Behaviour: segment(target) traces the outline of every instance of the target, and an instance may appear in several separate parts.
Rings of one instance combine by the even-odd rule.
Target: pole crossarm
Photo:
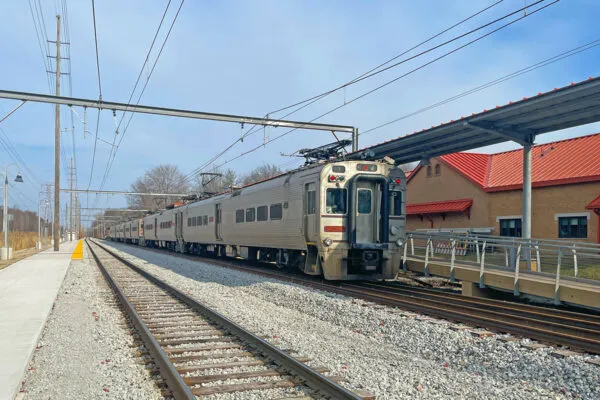
[[[152,193],[134,192],[120,191],[100,190],[72,189],[68,189],[62,188],[59,190],[63,192],[84,193],[106,194],[115,195],[128,195],[151,196],[158,196],[181,197],[187,196],[190,194],[174,193]]]
[[[96,100],[67,97],[33,93],[0,90],[0,98],[56,104],[60,105],[75,106],[139,113],[208,120],[246,124],[254,124],[263,126],[280,127],[303,129],[355,133],[355,128],[350,126],[283,120],[214,113],[140,105],[133,105],[125,103],[111,102]]]

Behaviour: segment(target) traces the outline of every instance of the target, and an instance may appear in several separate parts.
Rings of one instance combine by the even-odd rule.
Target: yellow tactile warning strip
[[[83,259],[83,243],[80,239],[75,249],[72,254],[71,258],[72,260],[79,259]]]

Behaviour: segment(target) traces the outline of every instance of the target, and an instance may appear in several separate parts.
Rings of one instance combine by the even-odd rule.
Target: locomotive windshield
[[[328,188],[326,192],[326,213],[331,214],[345,214],[347,206],[347,190],[342,188]]]

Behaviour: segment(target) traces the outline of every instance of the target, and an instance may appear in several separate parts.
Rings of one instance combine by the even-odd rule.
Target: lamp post
[[[5,166],[4,173],[5,177],[4,188],[4,196],[3,219],[4,241],[4,247],[0,255],[2,260],[6,260],[11,258],[11,250],[8,244],[9,240],[8,229],[9,226],[8,221],[8,167],[17,164],[10,164]],[[19,183],[23,183],[23,179],[19,170],[14,181]]]

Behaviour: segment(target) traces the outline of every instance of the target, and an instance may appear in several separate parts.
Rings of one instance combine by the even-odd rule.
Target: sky
[[[144,83],[148,84],[139,104],[260,117],[282,118],[286,112],[270,113],[343,84],[490,5],[498,0],[348,1],[305,0],[301,1],[185,1],[159,58],[158,53],[181,1],[172,0],[134,97],[135,102]],[[597,28],[600,6],[597,0],[562,0],[403,78],[324,117],[317,121],[354,126],[363,132],[533,64],[600,39]],[[129,113],[115,132],[123,113],[88,109],[84,133],[83,110],[61,107],[61,186],[69,186],[69,161],[74,158],[78,189],[126,190],[148,169],[161,164],[175,164],[186,176],[252,129],[238,124],[135,114],[126,130]],[[63,74],[61,94],[94,100],[100,98],[91,0],[25,0],[0,2],[0,55],[0,89],[48,94],[55,91],[46,69],[46,52],[55,55],[55,43],[39,43],[34,15],[39,6],[48,40],[56,40],[56,12],[62,13],[66,4],[70,44],[62,47],[63,57],[69,49],[70,61],[63,60],[63,71],[71,66],[70,76]],[[128,102],[168,1],[147,0],[95,0],[95,7],[101,92],[104,101]],[[582,80],[600,73],[600,45],[436,108],[418,114],[360,136],[360,148],[453,119]],[[27,103],[0,124],[0,164],[19,162],[8,169],[10,179],[20,171],[25,183],[11,183],[9,205],[36,210],[40,185],[54,180],[54,105]],[[286,156],[301,148],[314,147],[336,140],[330,132],[299,130],[261,147],[263,143],[285,132],[282,128],[258,129],[210,165],[231,168],[242,174],[266,162],[288,169],[302,164],[302,159]],[[306,122],[392,79],[402,75],[503,24],[499,23],[334,93],[287,118]],[[504,0],[485,12],[396,60],[400,61],[524,6],[535,0]],[[537,144],[600,132],[600,124],[593,124],[536,137]],[[89,207],[120,207],[126,204],[122,196],[81,196],[82,205]],[[493,153],[519,147],[508,143],[476,150]],[[19,102],[0,99],[0,119]],[[115,157],[103,186],[112,147]],[[61,211],[68,196],[61,198]],[[522,12],[504,22],[523,16]]]

